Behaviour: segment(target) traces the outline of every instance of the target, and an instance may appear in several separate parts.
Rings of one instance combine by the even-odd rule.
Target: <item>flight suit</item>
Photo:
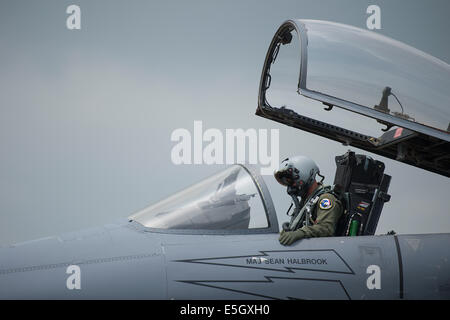
[[[296,241],[304,238],[319,237],[326,237],[333,236],[334,234],[337,223],[342,214],[343,210],[341,202],[331,193],[325,193],[320,196],[316,204],[311,218],[309,226],[304,226],[294,231],[281,231],[279,240],[282,245],[290,245]]]

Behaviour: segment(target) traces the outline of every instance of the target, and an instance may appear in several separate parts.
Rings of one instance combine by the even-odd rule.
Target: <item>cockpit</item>
[[[278,231],[278,225],[275,210],[270,195],[264,182],[257,172],[251,168],[240,165],[234,165],[216,174],[132,215],[130,219],[138,222],[153,231],[166,232],[231,234],[248,233],[269,233]]]
[[[130,216],[130,220],[138,223],[149,232],[191,234],[247,234],[278,233],[279,228],[277,216],[268,188],[256,167],[235,164],[193,185]],[[345,210],[336,228],[334,236],[363,235],[374,235],[383,206],[391,197],[387,194],[391,177],[384,173],[385,164],[364,155],[357,155],[349,150],[345,155],[335,157],[337,168],[333,186],[339,186],[339,194],[335,193],[339,198]],[[359,228],[355,234],[349,234],[348,226],[354,221],[358,221]],[[303,219],[304,212],[298,216]],[[295,215],[291,215],[291,219],[295,219]]]

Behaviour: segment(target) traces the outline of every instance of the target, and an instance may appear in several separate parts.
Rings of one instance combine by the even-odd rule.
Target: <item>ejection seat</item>
[[[356,154],[352,151],[349,151],[343,155],[335,157],[337,167],[334,181],[335,189],[344,206],[344,212],[337,224],[335,232],[335,236],[347,236],[374,235],[383,207],[384,203],[390,201],[390,196],[387,192],[390,184],[391,176],[384,174],[385,166],[383,162],[375,160],[368,156],[360,154]]]

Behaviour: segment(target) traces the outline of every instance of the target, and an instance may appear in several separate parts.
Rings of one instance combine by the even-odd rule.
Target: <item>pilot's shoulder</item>
[[[341,205],[339,200],[336,197],[336,196],[331,193],[326,192],[321,195],[320,196],[318,202],[320,210],[321,209],[329,210],[335,207],[335,205]]]
[[[329,199],[336,202],[337,200],[338,202],[338,200],[334,194],[330,193],[324,193],[319,196],[319,201],[323,200],[324,199]]]

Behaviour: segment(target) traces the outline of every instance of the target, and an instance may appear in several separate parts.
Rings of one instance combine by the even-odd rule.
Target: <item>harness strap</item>
[[[318,189],[311,195],[309,199],[306,203],[298,213],[297,215],[293,215],[290,222],[289,226],[289,230],[293,231],[301,227],[299,225],[301,221],[305,221],[308,226],[311,217],[314,222],[316,219],[316,217],[310,215],[313,214],[314,216],[315,212],[314,209],[321,195],[325,193],[330,193],[334,195],[333,188],[332,186],[327,186]]]

